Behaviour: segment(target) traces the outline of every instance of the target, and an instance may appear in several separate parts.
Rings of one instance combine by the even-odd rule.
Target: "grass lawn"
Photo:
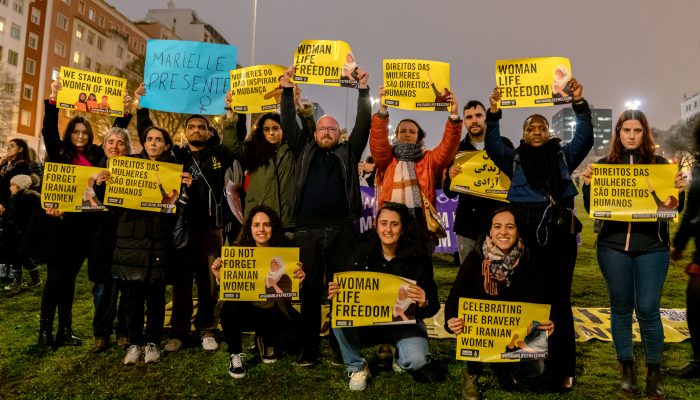
[[[77,335],[85,339],[83,346],[42,353],[35,346],[39,322],[40,289],[13,294],[0,289],[0,398],[50,399],[57,398],[113,399],[152,398],[261,399],[330,399],[454,399],[459,397],[462,365],[454,359],[454,344],[452,340],[430,340],[434,361],[425,373],[415,376],[385,372],[375,373],[367,389],[360,393],[349,393],[344,368],[325,363],[312,369],[301,369],[294,367],[289,357],[281,359],[274,365],[261,365],[251,353],[246,360],[248,375],[245,379],[234,380],[228,376],[228,354],[224,346],[214,353],[205,353],[199,348],[190,348],[175,354],[164,355],[158,365],[123,366],[122,362],[125,352],[113,346],[103,355],[90,354],[92,306],[91,286],[84,267],[78,279],[74,309],[74,328]],[[521,391],[509,392],[499,390],[492,374],[481,378],[486,399],[618,399],[619,370],[611,343],[591,341],[577,344],[578,359],[577,386],[573,392],[563,394],[543,392],[536,383]],[[584,231],[574,278],[572,301],[575,306],[608,306],[605,285],[596,263],[591,220],[583,215]],[[685,308],[685,277],[681,266],[688,262],[687,255],[685,260],[670,267],[661,307]],[[696,381],[685,381],[666,376],[665,385],[669,399],[700,399],[700,384]],[[445,300],[457,270],[449,264],[449,257],[435,256],[435,274],[440,290],[441,301]],[[690,346],[687,342],[665,345],[665,361],[670,366],[676,366],[686,361],[690,355]],[[636,343],[635,348],[639,366],[643,365],[643,349]],[[244,336],[244,347],[251,343],[252,336]],[[643,385],[644,368],[639,381]],[[324,353],[330,353],[324,346]]]

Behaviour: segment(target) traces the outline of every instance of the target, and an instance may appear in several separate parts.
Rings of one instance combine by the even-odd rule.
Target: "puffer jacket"
[[[415,171],[422,194],[434,207],[436,203],[435,186],[435,176],[443,171],[453,161],[458,149],[461,135],[461,120],[454,122],[447,120],[445,127],[442,140],[434,149],[425,151],[422,158],[415,163]],[[372,118],[372,122],[370,134],[370,151],[375,162],[377,173],[374,186],[379,188],[378,201],[379,208],[385,202],[391,200],[394,176],[398,160],[393,154],[393,150],[388,138],[388,129],[389,119],[375,114]]]

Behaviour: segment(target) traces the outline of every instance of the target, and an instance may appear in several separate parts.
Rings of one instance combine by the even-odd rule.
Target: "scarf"
[[[534,147],[522,141],[520,146],[517,150],[520,157],[520,162],[528,184],[535,189],[540,190],[544,190],[556,200],[561,202],[562,192],[562,181],[559,162],[560,158],[559,153],[561,149],[559,138],[552,138],[539,147]]]
[[[266,278],[271,278],[275,283],[279,282],[279,281],[284,273],[285,266],[284,262],[281,257],[277,256],[271,259],[271,262],[275,260],[280,268],[276,271],[270,270]],[[268,283],[268,279],[265,279],[266,287],[267,289],[273,286]]]
[[[415,169],[415,162],[421,159],[424,151],[422,143],[415,144],[405,143],[398,143],[393,148],[393,154],[398,160],[394,173],[391,197],[391,201],[398,203],[405,204],[415,219],[422,213],[423,205],[421,192]]]
[[[524,249],[522,241],[518,239],[515,246],[506,254],[494,244],[493,239],[487,235],[483,243],[482,249],[484,257],[482,264],[482,275],[484,278],[484,289],[490,296],[498,295],[498,289],[499,283],[506,288],[510,286],[510,277],[518,265]]]

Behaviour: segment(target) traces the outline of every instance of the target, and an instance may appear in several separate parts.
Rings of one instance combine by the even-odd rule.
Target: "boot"
[[[53,318],[42,316],[40,319],[40,327],[37,345],[42,349],[47,349],[53,346],[53,338],[52,334],[53,326]]]
[[[77,337],[73,335],[72,326],[72,314],[68,312],[68,315],[64,317],[59,316],[59,326],[55,342],[56,347],[64,345],[67,346],[78,346],[82,345],[82,341]]]
[[[685,365],[681,367],[670,369],[668,373],[674,376],[687,379],[692,378],[696,378],[700,377],[700,356],[699,356],[690,361]]]
[[[639,393],[637,386],[637,377],[635,365],[633,360],[620,360],[621,372],[621,390],[624,395],[631,396],[637,396]]]
[[[647,364],[646,391],[646,396],[651,399],[665,399],[665,397],[661,380],[660,365],[658,364]]]
[[[27,283],[25,285],[26,288],[32,288],[40,286],[42,283],[40,276],[38,267],[34,269],[29,271],[30,279],[31,280]]]
[[[465,369],[463,373],[462,382],[462,400],[481,400],[481,396],[478,385],[478,381],[479,375],[475,374],[471,374]]]

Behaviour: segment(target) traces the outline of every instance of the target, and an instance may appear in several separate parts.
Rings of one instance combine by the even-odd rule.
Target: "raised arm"
[[[140,100],[142,96],[146,94],[145,86],[143,81],[139,86],[134,93],[134,97],[138,106],[137,113],[137,130],[139,137],[147,135],[146,134],[145,130],[150,127],[155,125],[154,124],[150,117],[150,110],[147,108],[143,108],[139,105],[141,104]]]
[[[380,100],[380,107],[378,112],[372,117],[369,142],[370,146],[370,152],[375,163],[376,171],[383,172],[389,166],[393,158],[391,146],[388,137],[388,133],[389,116],[387,107],[383,105],[383,100],[385,91],[384,87],[380,87],[378,92]]]
[[[129,111],[130,109],[132,98],[126,91],[123,99],[124,103],[124,113],[122,116],[115,118],[113,123],[113,127],[117,127],[127,129],[133,116]]]
[[[224,124],[222,132],[222,143],[224,148],[227,149],[231,156],[236,159],[241,160],[245,159],[245,146],[238,133],[239,122],[240,114],[233,113],[231,106],[232,96],[232,92],[227,92],[225,99],[225,109],[227,112],[224,120]]]
[[[496,87],[489,98],[490,103],[490,107],[487,112],[486,121],[487,125],[485,143],[485,149],[489,157],[502,172],[512,179],[513,172],[512,167],[515,157],[516,151],[506,146],[501,138],[499,121],[502,116],[502,112],[498,108],[498,103],[500,99],[500,92]]]
[[[51,83],[51,93],[48,99],[44,100],[45,110],[42,127],[42,134],[49,161],[56,161],[62,147],[58,126],[58,110],[56,103],[57,94],[61,87],[60,81],[58,79]]]
[[[359,83],[358,86],[358,92],[357,107],[355,123],[348,141],[349,147],[357,160],[361,159],[363,151],[367,145],[370,133],[371,117],[371,103],[368,84],[369,75],[363,68],[358,67],[357,71]]]
[[[583,87],[572,77],[571,84],[573,101],[572,106],[576,116],[576,127],[574,135],[570,143],[566,144],[562,149],[566,160],[570,174],[581,164],[593,146],[594,142],[593,127],[591,117],[591,112],[587,101],[583,98],[582,93]]]
[[[294,74],[294,67],[292,66],[286,70],[280,83],[283,88],[280,104],[280,112],[281,126],[290,148],[295,158],[300,155],[307,140],[297,122],[296,117],[294,101],[294,88],[292,82]]]
[[[459,147],[459,143],[461,136],[462,121],[459,115],[459,106],[451,91],[446,98],[450,103],[450,115],[447,120],[441,142],[433,149],[430,155],[430,163],[434,171],[440,171],[446,168],[453,162]]]

